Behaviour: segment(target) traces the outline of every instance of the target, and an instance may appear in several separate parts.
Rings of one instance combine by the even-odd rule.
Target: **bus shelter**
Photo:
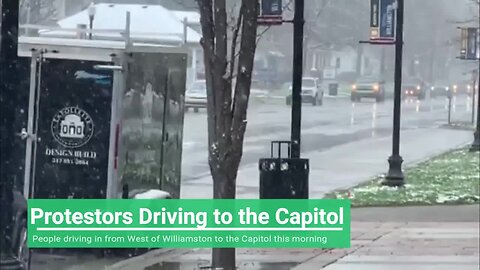
[[[165,46],[154,44],[99,40],[59,38],[21,37],[19,41],[19,56],[31,58],[28,122],[20,134],[26,142],[24,197],[31,198],[178,198],[180,194],[181,164],[184,114],[184,95],[186,86],[187,52],[183,46]]]

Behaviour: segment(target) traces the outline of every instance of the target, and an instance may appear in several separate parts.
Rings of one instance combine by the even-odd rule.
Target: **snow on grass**
[[[334,192],[326,197],[341,198],[350,198],[353,207],[376,206],[417,205],[452,204],[477,204],[480,200],[480,157],[479,153],[471,153],[466,150],[457,150],[432,159],[415,167],[406,170],[405,174],[407,183],[404,187],[396,188],[382,186],[383,177],[379,177],[365,184],[350,189],[345,191]]]

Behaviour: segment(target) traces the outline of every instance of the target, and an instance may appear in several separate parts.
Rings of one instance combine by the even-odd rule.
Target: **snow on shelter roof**
[[[44,57],[49,58],[71,59],[97,61],[111,61],[113,56],[126,51],[131,52],[176,53],[180,53],[187,54],[186,47],[172,46],[157,44],[134,42],[127,49],[125,42],[118,41],[102,40],[73,39],[42,37],[29,37],[21,36],[19,40],[18,52],[20,57],[32,57],[33,51],[45,50]]]
[[[199,24],[200,24],[200,15],[198,12],[190,11],[172,11],[177,18],[182,21],[186,18],[188,23]]]
[[[93,22],[93,37],[99,39],[123,39],[122,34],[125,30],[127,22],[127,12],[130,12],[130,38],[135,41],[146,41],[158,43],[179,43],[184,41],[184,31],[185,27],[181,18],[185,12],[177,14],[159,5],[114,4],[109,4],[103,3],[95,5],[95,14]],[[88,9],[85,10],[57,22],[61,28],[68,29],[75,29],[81,24],[89,26],[89,20]],[[72,37],[77,34],[72,31],[64,31],[60,30],[49,30],[41,31],[40,35],[44,37]],[[198,44],[201,37],[199,33],[187,26],[187,43],[194,44]],[[188,14],[187,18],[194,17],[192,14]]]

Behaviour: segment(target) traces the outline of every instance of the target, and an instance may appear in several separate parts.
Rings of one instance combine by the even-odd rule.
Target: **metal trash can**
[[[271,158],[260,159],[259,163],[260,177],[260,199],[308,199],[309,195],[309,159],[291,158],[291,141],[273,141],[271,144]],[[282,145],[288,145],[288,154],[286,158],[282,157]],[[277,157],[274,157],[274,146],[278,147]]]
[[[337,96],[338,94],[338,85],[339,87],[338,83],[329,83],[329,95],[332,96]]]

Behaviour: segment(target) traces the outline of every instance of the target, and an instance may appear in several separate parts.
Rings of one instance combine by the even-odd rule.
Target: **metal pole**
[[[301,113],[302,99],[301,95],[303,70],[303,49],[304,27],[304,0],[295,0],[295,7],[293,23],[294,24],[293,65],[292,94],[291,136],[292,146],[292,158],[300,158],[301,146]]]
[[[477,117],[476,130],[474,134],[474,141],[472,145],[470,150],[473,152],[480,152],[480,55],[479,57],[478,70],[476,75],[478,76],[477,83],[478,83],[477,96]],[[480,18],[480,1],[476,1],[478,2],[478,14]],[[479,22],[479,27],[478,32],[480,35],[480,19]],[[480,44],[479,43],[476,50],[480,50]],[[474,93],[475,91],[475,84],[473,87]]]
[[[475,107],[476,89],[476,80],[474,77],[472,88],[472,97],[471,95],[472,103],[472,107],[471,124],[474,125],[475,123]]]
[[[451,113],[452,103],[452,99],[450,96],[448,99],[448,125],[452,124],[451,123]]]
[[[93,22],[94,18],[93,16],[89,16],[89,29],[90,27],[89,36],[89,40],[92,40]]]
[[[480,59],[479,62],[479,68],[478,73],[477,71],[479,77],[477,80],[478,87],[477,92],[478,90],[477,97],[477,113],[476,130],[474,134],[474,141],[470,149],[473,152],[479,152],[480,150]]]
[[[403,34],[404,12],[404,0],[397,0],[397,18],[396,31],[395,54],[395,79],[394,102],[393,129],[393,137],[392,154],[388,160],[389,164],[389,171],[383,184],[389,186],[403,186],[405,183],[402,168],[403,159],[400,155],[400,142],[401,108],[401,101],[402,71],[403,49]]]

